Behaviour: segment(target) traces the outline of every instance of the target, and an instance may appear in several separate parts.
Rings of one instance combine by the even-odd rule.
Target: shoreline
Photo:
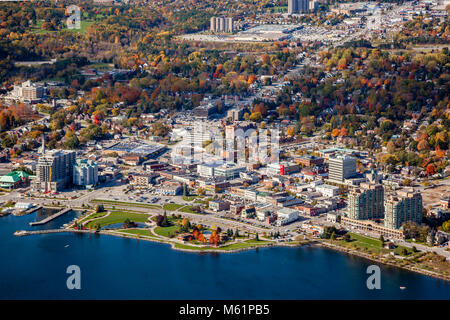
[[[383,261],[379,259],[381,258],[376,258],[369,254],[363,253],[355,250],[342,248],[342,247],[325,242],[320,241],[311,245],[315,245],[332,250],[338,251],[346,254],[356,256],[385,265],[402,269],[413,272],[447,281],[450,281],[450,276],[448,276],[429,271],[423,269],[419,269],[414,267],[402,266],[396,264],[388,261]]]
[[[315,246],[324,248],[355,256],[386,265],[417,273],[446,281],[450,281],[450,276],[446,276],[429,271],[412,267],[400,266],[391,262],[382,261],[378,258],[375,258],[370,255],[354,250],[342,248],[336,245],[333,245],[323,241],[311,240],[304,243],[295,243],[291,244],[281,243],[276,243],[276,242],[234,249],[224,250],[219,248],[215,249],[214,248],[201,250],[194,249],[180,248],[176,247],[176,243],[172,241],[162,239],[158,240],[140,237],[130,236],[113,232],[100,231],[99,234],[104,234],[139,240],[169,244],[172,249],[185,252],[196,253],[234,253],[257,249],[259,248],[278,247],[288,247]],[[189,246],[189,244],[185,244],[183,245]]]
[[[309,240],[303,243],[296,242],[292,244],[271,242],[259,245],[253,245],[246,247],[226,250],[218,248],[197,249],[193,245],[180,243],[180,245],[191,246],[193,249],[177,247],[175,242],[161,238],[159,239],[152,238],[145,236],[138,236],[131,234],[127,234],[116,231],[108,230],[101,230],[97,232],[90,230],[62,229],[56,230],[41,230],[23,234],[14,234],[18,236],[35,235],[49,233],[77,233],[107,235],[124,238],[147,241],[157,243],[168,244],[172,249],[184,252],[195,253],[234,253],[257,249],[259,248],[278,247],[290,247],[315,246],[324,248],[355,256],[385,265],[402,269],[408,271],[417,273],[442,280],[450,281],[450,276],[448,276],[425,270],[412,267],[401,266],[391,262],[380,260],[380,258],[376,258],[371,255],[354,250],[345,248],[323,241],[313,240]],[[206,248],[204,247],[197,247],[200,248]]]

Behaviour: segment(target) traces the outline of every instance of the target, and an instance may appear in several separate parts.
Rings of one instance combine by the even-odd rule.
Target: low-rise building
[[[157,187],[155,191],[160,194],[167,195],[171,195],[173,196],[181,194],[182,190],[183,189],[181,184],[177,182],[165,181],[167,182],[163,182],[159,187]]]
[[[130,183],[131,184],[135,186],[142,187],[147,187],[151,186],[154,180],[158,175],[156,174],[142,173],[138,173],[140,174],[133,174]]]
[[[324,196],[330,197],[334,197],[338,195],[339,193],[340,188],[339,187],[325,184],[321,184],[321,185],[316,186],[316,191],[321,193]]]
[[[398,230],[387,227],[381,224],[379,224],[371,220],[358,220],[352,219],[342,216],[341,219],[341,224],[349,230],[357,230],[363,232],[370,232],[375,233],[379,235],[383,235],[383,237],[393,239],[404,239],[404,235],[402,230]]]
[[[0,187],[10,189],[16,188],[18,187],[27,185],[29,182],[29,175],[26,173],[22,171],[14,171],[0,177]]]
[[[220,200],[221,199],[217,200],[209,201],[209,208],[214,211],[217,212],[225,210],[227,210],[230,208],[230,204],[228,201]]]
[[[299,216],[298,210],[294,210],[289,208],[282,208],[277,210],[277,225],[280,226],[288,224],[298,220]]]

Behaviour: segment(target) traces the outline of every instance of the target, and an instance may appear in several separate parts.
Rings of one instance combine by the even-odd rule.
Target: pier
[[[14,232],[14,235],[16,236],[20,236],[35,235],[42,234],[61,233],[69,232],[80,233],[94,233],[93,231],[89,230],[85,230],[67,229],[48,229],[50,230],[45,230],[27,231],[23,230]]]
[[[16,216],[21,216],[25,215],[30,214],[43,208],[43,206],[36,206],[38,207],[33,207],[27,210],[17,213],[12,213]]]
[[[66,208],[40,221],[32,222],[28,223],[30,224],[30,226],[42,225],[64,214],[72,210],[72,208]]]

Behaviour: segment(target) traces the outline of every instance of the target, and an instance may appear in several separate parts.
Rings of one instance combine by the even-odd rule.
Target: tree
[[[105,211],[104,208],[103,204],[100,204],[96,206],[96,213],[100,213]]]
[[[380,235],[380,239],[379,237],[381,247],[384,247],[385,240],[383,236],[384,235]]]
[[[170,224],[167,217],[166,211],[164,211],[163,219],[161,223],[161,226],[164,227],[168,227]]]
[[[433,164],[428,164],[426,168],[426,174],[429,175],[434,175],[436,173],[435,168]]]
[[[445,232],[450,232],[450,220],[445,221],[442,225],[442,230]]]

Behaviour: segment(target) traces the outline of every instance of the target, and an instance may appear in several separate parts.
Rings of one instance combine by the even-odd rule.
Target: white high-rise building
[[[98,183],[98,168],[97,164],[93,161],[88,159],[82,160],[78,159],[76,163],[73,168],[73,185],[85,186],[92,185]]]
[[[230,33],[233,32],[234,26],[233,18],[231,17],[212,17],[210,20],[210,30],[213,32],[226,32]]]
[[[46,151],[43,149],[44,154],[39,157],[36,169],[36,177],[33,183],[34,189],[41,192],[54,191],[58,191],[64,188],[68,184],[72,182],[73,172],[73,166],[75,162],[76,155],[74,151],[58,150]]]
[[[310,0],[288,0],[288,12],[289,14],[300,13],[305,13],[309,11],[310,9]]]
[[[329,179],[335,181],[339,182],[343,182],[345,179],[353,177],[356,173],[356,159],[352,157],[346,156],[337,156],[337,157],[329,159]]]

